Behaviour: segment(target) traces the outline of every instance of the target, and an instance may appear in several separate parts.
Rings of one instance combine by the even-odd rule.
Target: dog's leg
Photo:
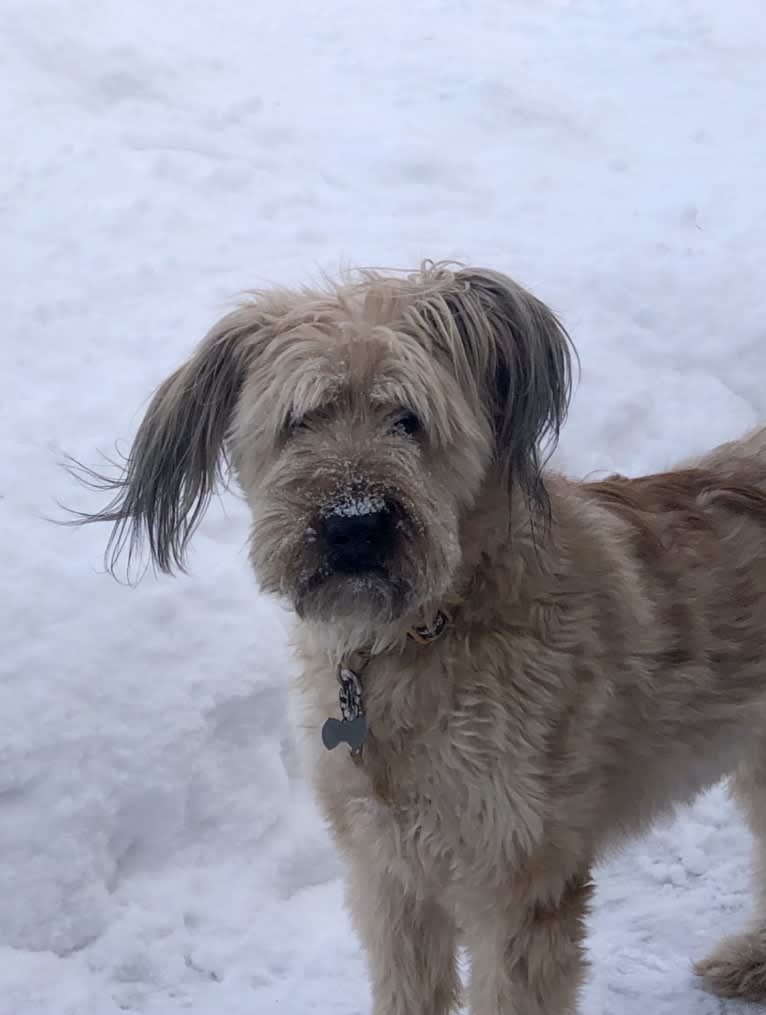
[[[756,840],[754,861],[755,919],[749,930],[724,940],[710,956],[695,967],[708,989],[722,997],[737,998],[758,1003],[766,1003],[766,749],[762,748],[758,757],[743,764],[734,777],[732,787],[735,796],[743,807]]]
[[[367,955],[373,994],[373,1015],[447,1015],[457,1010],[460,999],[460,980],[457,968],[456,934],[453,919],[435,900],[421,899],[406,890],[400,882],[361,865],[351,876],[348,885],[348,899],[353,921]]]
[[[470,999],[470,1015],[575,1015],[579,990],[586,968],[583,944],[588,903],[592,891],[589,879],[579,879],[565,891],[558,905],[537,905],[508,909],[506,923],[497,922],[497,913],[472,933]]]

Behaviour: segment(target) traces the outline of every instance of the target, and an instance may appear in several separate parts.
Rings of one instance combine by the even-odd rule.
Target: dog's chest
[[[390,756],[371,732],[371,745],[358,764],[344,759],[356,768],[359,780],[349,781],[344,807],[349,833],[359,846],[359,855],[380,858],[390,870],[399,870],[403,882],[413,875],[453,892],[457,904],[467,885],[473,893],[483,889],[492,894],[499,881],[507,880],[518,869],[531,841],[537,837],[541,826],[521,795],[509,786],[502,764],[492,765],[487,754],[477,762],[466,757],[445,730],[431,731],[423,740],[414,735],[413,740]]]
[[[388,864],[401,867],[403,876],[414,868],[452,883],[468,871],[474,883],[483,871],[488,879],[496,877],[499,868],[508,869],[540,831],[542,821],[528,801],[538,798],[525,783],[524,765],[515,765],[504,738],[487,722],[486,705],[466,699],[455,680],[453,670],[435,651],[415,658],[421,664],[402,676],[401,661],[377,666],[365,689],[365,705],[370,734],[359,759],[353,760],[343,745],[332,752],[317,750],[314,756],[320,798],[336,829],[357,842],[364,855],[386,855]],[[313,693],[317,721],[337,712],[337,688],[323,680],[324,694]]]

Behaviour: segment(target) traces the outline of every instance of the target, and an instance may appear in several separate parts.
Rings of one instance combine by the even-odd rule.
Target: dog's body
[[[686,801],[742,764],[741,789],[766,832],[766,500],[752,496],[751,486],[766,490],[766,430],[748,440],[720,448],[695,468],[641,480],[580,484],[549,475],[552,521],[549,539],[535,545],[521,532],[508,542],[503,498],[475,515],[476,539],[489,550],[448,605],[455,614],[452,629],[426,647],[404,637],[397,649],[374,657],[363,672],[371,737],[360,765],[346,753],[326,754],[314,737],[313,771],[320,800],[346,856],[352,913],[370,953],[379,1012],[442,1014],[456,990],[454,942],[462,938],[473,958],[472,1012],[510,1015],[554,1015],[572,1011],[583,967],[581,949],[593,861],[675,805]],[[337,709],[337,682],[325,635],[301,626],[303,725],[315,729]],[[729,984],[732,966],[709,965],[713,987],[765,1000],[766,952],[760,952],[760,978]]]
[[[117,523],[117,536],[148,534],[154,558],[165,570],[178,561],[215,481],[224,441],[254,517],[252,558],[261,586],[292,601],[297,614],[300,724],[310,731],[310,766],[319,799],[344,856],[350,909],[369,958],[375,1015],[446,1015],[458,1005],[457,945],[464,942],[472,959],[470,1002],[473,1015],[572,1015],[584,969],[582,946],[592,865],[606,850],[732,771],[764,852],[766,822],[766,430],[718,449],[697,463],[660,476],[582,484],[540,471],[539,440],[558,431],[569,391],[567,338],[549,310],[509,280],[495,273],[428,266],[405,280],[371,274],[331,291],[271,292],[223,321],[191,360],[161,387],[143,423],[113,504],[99,516]],[[724,994],[766,1001],[766,916],[760,910],[755,928],[699,968],[711,987]],[[325,719],[338,714],[338,665],[357,668],[369,732],[360,752],[324,751],[318,733]],[[450,619],[445,632],[423,644],[409,634],[438,613]]]

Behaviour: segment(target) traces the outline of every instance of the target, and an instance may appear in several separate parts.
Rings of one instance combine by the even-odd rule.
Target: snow
[[[0,1015],[107,1015],[114,1012],[208,1015],[362,1015],[370,1010],[363,961],[343,910],[340,868],[299,773],[285,698],[291,665],[282,608],[258,595],[246,565],[246,509],[232,493],[214,504],[195,542],[190,576],[121,587],[102,572],[105,531],[54,527],[57,503],[96,508],[59,466],[62,449],[88,462],[130,440],[150,393],[244,288],[297,282],[347,264],[414,266],[422,257],[454,257],[508,271],[556,307],[577,342],[584,370],[556,463],[577,474],[658,469],[740,432],[766,415],[765,11],[760,0],[422,0],[388,0],[385,9],[351,0],[211,3],[207,0],[4,0],[0,27],[0,219],[3,237],[3,386],[0,401],[0,551],[3,612],[0,707]],[[591,940],[594,964],[582,1010],[599,1015],[709,1015],[745,1011],[702,994],[688,964],[748,913],[748,837],[720,787],[601,869]]]
[[[334,515],[340,517],[359,517],[381,512],[385,506],[384,498],[378,493],[367,492],[354,495],[344,491],[334,494],[327,504],[322,506],[320,513],[324,518]]]

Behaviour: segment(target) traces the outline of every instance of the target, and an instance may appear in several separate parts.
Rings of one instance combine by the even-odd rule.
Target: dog
[[[464,945],[472,962],[466,996],[472,1015],[572,1015],[585,972],[584,939],[594,865],[607,851],[728,775],[758,841],[757,912],[752,926],[696,967],[707,986],[721,996],[766,1002],[766,428],[665,474],[587,482],[567,480],[545,464],[568,411],[575,354],[567,332],[550,308],[511,279],[495,271],[427,261],[411,274],[365,271],[312,288],[259,291],[215,326],[190,358],[156,391],[119,476],[105,479],[114,496],[107,508],[81,520],[111,522],[110,566],[145,543],[162,572],[183,567],[186,547],[219,481],[233,474],[252,512],[251,560],[259,586],[293,607],[298,668],[296,693],[312,782],[344,862],[349,912],[368,959],[374,1015],[448,1015],[463,1002],[456,953]]]

